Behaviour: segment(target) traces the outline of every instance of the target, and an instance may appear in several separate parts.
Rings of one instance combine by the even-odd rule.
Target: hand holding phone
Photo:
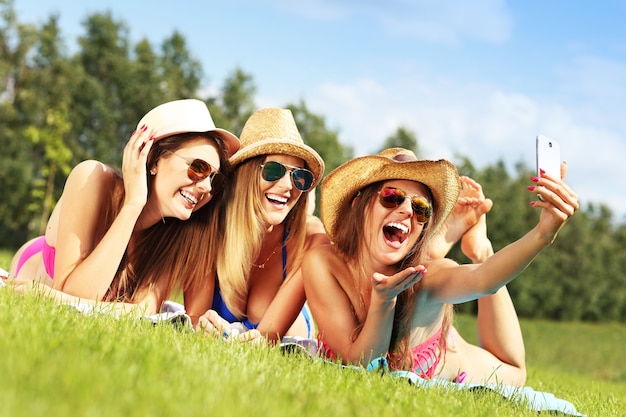
[[[559,143],[555,140],[539,134],[536,139],[536,160],[537,176],[540,176],[540,169],[542,169],[548,174],[557,178],[561,178],[560,166],[561,162],[560,147]]]

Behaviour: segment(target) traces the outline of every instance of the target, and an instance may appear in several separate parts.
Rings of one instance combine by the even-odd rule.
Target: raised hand
[[[148,188],[146,179],[147,171],[147,157],[153,143],[153,138],[151,134],[148,134],[148,127],[144,125],[132,134],[127,144],[124,149],[122,165],[122,169],[125,191],[125,200],[124,204],[135,205],[143,208],[147,202]]]
[[[549,244],[554,241],[560,229],[566,222],[579,208],[578,196],[564,181],[567,171],[567,164],[563,162],[561,165],[561,179],[559,179],[547,174],[542,170],[539,177],[530,177],[535,184],[527,189],[541,197],[539,200],[535,200],[530,203],[533,207],[542,208],[542,210],[538,226],[541,237]]]

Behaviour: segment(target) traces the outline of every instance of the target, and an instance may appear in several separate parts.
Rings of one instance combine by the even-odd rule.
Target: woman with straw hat
[[[227,159],[239,149],[239,139],[230,132],[216,127],[205,103],[193,98],[164,103],[149,111],[139,122],[124,149],[121,175],[115,168],[94,160],[80,162],[70,173],[62,194],[47,224],[45,235],[30,241],[17,252],[11,266],[11,276],[32,281],[13,281],[20,291],[28,291],[33,286],[41,288],[45,285],[53,288],[46,293],[62,302],[112,301],[121,306],[126,302],[140,307],[134,310],[141,314],[151,314],[159,310],[180,277],[184,289],[205,279],[212,265],[207,254],[215,251],[216,243],[217,218],[211,220],[214,215],[213,199],[221,191],[217,183],[228,164]]]
[[[240,135],[241,149],[229,159],[234,170],[232,186],[225,193],[223,216],[222,248],[218,253],[216,261],[217,278],[215,282],[197,290],[204,294],[204,299],[188,306],[187,311],[193,316],[204,313],[200,319],[200,324],[207,332],[232,330],[231,323],[238,323],[247,331],[246,340],[263,335],[273,342],[286,335],[308,337],[311,331],[311,320],[303,320],[305,298],[300,269],[301,260],[304,252],[317,245],[329,242],[320,221],[307,214],[307,195],[319,183],[324,171],[324,162],[316,151],[303,143],[291,111],[277,108],[266,108],[257,111],[248,119]]]
[[[485,363],[473,363],[470,356],[457,355],[458,361],[451,361],[447,356],[447,305],[479,298],[495,292],[522,271],[542,249],[552,243],[561,227],[578,208],[577,196],[561,179],[546,175],[530,178],[535,184],[528,189],[544,199],[530,204],[542,210],[538,224],[524,236],[479,264],[459,265],[447,258],[433,259],[427,256],[429,241],[440,228],[455,206],[460,190],[460,181],[455,167],[448,161],[417,160],[412,152],[397,147],[380,153],[351,160],[329,174],[322,185],[321,204],[322,221],[333,244],[320,246],[309,251],[304,258],[302,268],[307,300],[317,324],[321,351],[332,358],[334,354],[345,363],[367,363],[376,357],[388,356],[392,368],[410,370],[426,378],[437,377],[456,381],[464,371],[465,382],[487,382],[488,377],[499,378],[498,369],[484,370]],[[567,167],[563,163],[563,178]]]

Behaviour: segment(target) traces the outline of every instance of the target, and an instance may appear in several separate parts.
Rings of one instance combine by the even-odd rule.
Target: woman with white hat
[[[121,175],[116,169],[95,160],[83,161],[70,172],[62,194],[47,224],[45,235],[31,240],[17,252],[11,266],[11,277],[25,279],[48,285],[54,289],[50,294],[63,301],[75,299],[119,302],[140,305],[140,314],[156,313],[181,277],[183,289],[206,277],[213,266],[207,254],[215,251],[216,220],[211,220],[214,210],[211,201],[220,191],[217,187],[229,157],[239,149],[239,139],[228,131],[216,128],[205,103],[194,98],[164,103],[154,108],[141,119],[124,149]]]
[[[426,378],[436,377],[451,380],[464,376],[468,382],[496,382],[501,377],[499,368],[486,369],[491,365],[472,361],[471,355],[448,356],[449,304],[469,301],[495,292],[517,276],[541,250],[552,243],[561,227],[578,208],[577,196],[561,179],[546,175],[530,178],[534,183],[528,190],[543,197],[530,203],[542,211],[538,224],[524,236],[479,264],[460,265],[446,258],[428,258],[429,242],[454,208],[460,189],[460,181],[455,167],[448,161],[417,160],[412,152],[397,147],[374,155],[353,159],[329,173],[322,185],[321,202],[322,221],[333,244],[316,247],[305,255],[302,268],[307,300],[318,327],[318,337],[322,353],[349,363],[366,364],[376,357],[387,356],[393,369],[410,370]],[[563,177],[567,169],[563,163]]]
[[[300,266],[303,253],[313,247],[328,241],[320,221],[307,214],[307,195],[319,183],[324,171],[324,162],[317,152],[303,142],[290,110],[276,108],[266,108],[257,111],[248,119],[240,135],[241,149],[229,160],[234,169],[232,184],[225,192],[223,214],[225,229],[222,235],[223,243],[216,260],[217,278],[214,284],[199,289],[204,295],[204,302],[185,303],[190,316],[201,314],[200,324],[207,331],[229,332],[236,321],[246,332],[246,340],[264,336],[273,342],[286,335],[309,337],[312,323],[306,317],[304,288],[302,284]]]

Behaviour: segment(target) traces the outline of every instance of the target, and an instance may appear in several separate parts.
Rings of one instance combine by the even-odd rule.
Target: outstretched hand
[[[373,294],[377,294],[381,299],[389,301],[394,300],[402,292],[419,282],[427,271],[425,267],[421,265],[417,267],[409,267],[391,276],[387,276],[380,273],[374,273],[371,278],[373,285]]]
[[[539,177],[530,177],[536,185],[527,187],[532,192],[540,196],[540,199],[532,201],[531,205],[542,209],[538,227],[541,236],[549,244],[553,243],[557,235],[561,228],[566,222],[579,208],[578,196],[564,181],[567,171],[567,164],[563,162],[561,165],[561,178],[559,179],[547,174],[542,169]]]
[[[147,173],[147,158],[153,143],[153,136],[148,133],[148,127],[144,125],[133,133],[124,149],[122,165],[122,171],[125,190],[125,204],[136,205],[143,208],[147,202],[148,188],[146,179]]]

